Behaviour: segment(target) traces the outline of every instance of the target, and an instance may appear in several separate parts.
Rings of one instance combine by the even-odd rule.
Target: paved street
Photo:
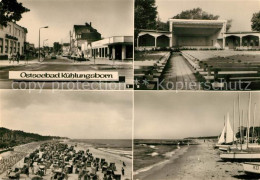
[[[168,60],[170,61],[164,72],[162,76],[164,81],[161,85],[167,89],[182,90],[198,90],[199,86],[199,84],[196,79],[196,78],[193,73],[190,66],[187,63],[183,57],[179,55],[174,55]]]
[[[80,62],[65,58],[61,57],[55,59],[46,59],[39,63],[37,59],[28,62],[26,65],[22,60],[18,65],[16,61],[9,64],[9,62],[4,60],[0,62],[0,88],[5,89],[19,88],[17,83],[13,88],[12,86],[12,81],[8,79],[9,71],[69,71],[87,71],[91,70],[98,71],[117,71],[120,76],[126,76],[126,83],[114,83],[109,85],[109,83],[92,83],[91,85],[87,82],[83,83],[85,84],[84,88],[82,81],[74,84],[67,82],[63,82],[62,88],[58,83],[54,84],[50,82],[44,82],[37,84],[45,89],[49,89],[56,88],[69,89],[102,89],[121,90],[125,89],[125,84],[131,84],[133,79],[133,75],[132,62],[115,61],[113,66],[113,61],[102,59],[96,59],[94,65],[94,59],[90,59],[90,61],[86,61]],[[24,86],[20,88],[23,88],[26,86],[23,82]]]

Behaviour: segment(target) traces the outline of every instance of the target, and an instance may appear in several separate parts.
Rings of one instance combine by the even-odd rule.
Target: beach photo
[[[217,90],[229,91],[260,90],[260,76],[259,72],[260,56],[260,20],[260,0],[254,0],[250,1],[244,0],[152,0],[147,1],[139,0],[135,0],[135,6],[134,63],[134,89],[139,90]]]
[[[132,179],[132,133],[133,93],[129,91],[115,92],[84,92],[66,91],[53,93],[52,91],[36,92],[1,90],[0,93],[1,101],[0,105],[1,109],[0,122],[0,179],[22,179],[26,180],[35,179],[60,179],[84,180],[88,179],[97,180],[128,180]]]
[[[89,78],[69,77],[69,79],[58,79],[53,77],[45,83],[41,83],[44,89],[52,89],[52,81],[58,81],[66,85],[61,89],[74,89],[68,86],[68,80],[75,84],[78,83],[77,89],[98,90],[124,90],[133,88],[133,17],[133,0],[126,0],[122,1],[114,0],[47,0],[2,0],[0,4],[3,9],[1,12],[0,33],[0,89],[8,89],[19,88],[18,84],[12,84],[12,82],[19,79],[10,77],[10,72],[32,71],[51,72],[78,72],[96,74],[110,73],[117,77],[104,79],[96,77],[91,79]],[[46,81],[46,77],[34,80],[30,79],[30,81]],[[83,83],[93,83],[93,81],[98,82],[91,86]],[[21,79],[27,82],[29,79]],[[41,88],[37,85],[37,89]],[[27,86],[27,89],[31,87]]]
[[[154,180],[161,179],[165,180],[182,179],[259,179],[260,155],[260,114],[259,110],[260,94],[259,92],[190,92],[183,92],[175,93],[166,91],[162,92],[155,91],[145,92],[137,91],[135,95],[134,107],[135,111],[134,134],[134,141],[133,176],[135,180]]]

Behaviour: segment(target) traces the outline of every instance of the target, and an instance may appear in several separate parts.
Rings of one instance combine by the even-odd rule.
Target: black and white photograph
[[[84,81],[90,82],[87,79],[80,79],[79,86],[73,88],[66,83],[61,89],[114,90],[120,90],[131,89],[133,85],[133,31],[134,25],[133,4],[133,0],[47,0],[2,0],[1,5],[0,40],[0,89],[22,88],[16,84],[12,84],[13,80],[18,80],[10,78],[10,71],[18,72],[23,71],[62,72],[67,71],[72,72],[78,72],[115,73],[117,78],[109,81],[95,80],[99,81],[98,85],[83,85]],[[44,89],[53,89],[52,82],[41,83]],[[27,83],[27,89],[31,88]],[[71,77],[70,81],[76,80]],[[110,83],[114,84],[110,88]],[[42,88],[37,85],[37,89]],[[54,81],[58,79],[51,79]]]
[[[146,1],[140,0],[135,0],[135,31],[134,44],[135,50],[134,57],[134,85],[136,90],[230,90],[234,91],[251,90],[260,90],[260,76],[259,72],[260,54],[259,34],[260,28],[259,24],[260,14],[260,0],[229,0],[225,1],[221,0],[153,0]]]
[[[260,0],[0,0],[0,180],[161,180],[205,180],[260,179]]]
[[[122,92],[114,92],[100,91],[96,92],[66,91],[53,93],[52,91],[45,91],[41,93],[35,91],[30,93],[24,91],[0,90],[1,101],[0,105],[1,109],[0,124],[0,179],[61,179],[77,180],[81,179],[112,180],[128,180],[132,179],[132,134],[133,92],[124,91]]]
[[[139,91],[135,93],[135,97],[134,150],[134,179],[146,180],[155,179],[171,180],[174,179],[259,179],[259,174],[260,148],[259,144],[260,130],[260,114],[259,110],[260,102],[260,92],[222,92],[181,92],[177,93],[169,92],[149,92]]]

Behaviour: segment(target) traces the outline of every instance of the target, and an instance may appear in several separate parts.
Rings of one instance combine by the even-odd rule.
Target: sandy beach
[[[213,149],[213,141],[198,141],[198,145],[183,146],[176,152],[174,156],[165,163],[157,165],[152,168],[148,170],[134,175],[134,179],[150,180],[157,179],[163,180],[170,179],[168,180],[177,179],[242,179],[246,178],[245,174],[244,174],[242,165],[238,163],[223,162],[219,157],[219,153],[218,150]]]
[[[10,151],[0,154],[0,178],[4,177],[5,175],[5,171],[9,168],[7,167],[12,167],[22,162],[23,158],[28,154],[32,152],[42,144],[42,142],[34,142],[30,143],[17,146],[14,147],[14,151]]]
[[[95,157],[104,158],[109,162],[113,162],[116,164],[117,170],[114,172],[117,174],[121,174],[121,169],[123,166],[123,161],[126,165],[124,168],[125,171],[125,175],[120,178],[125,179],[132,179],[132,159],[124,156],[124,154],[120,155],[121,154],[109,153],[109,152],[97,149],[88,144],[84,143],[77,143],[77,147],[75,147],[75,150],[84,150],[89,149],[90,151]],[[66,143],[72,145],[76,143]]]
[[[124,162],[126,166],[124,168],[125,175],[120,178],[123,180],[132,179],[132,159],[128,157],[123,154],[119,154],[117,150],[115,150],[115,153],[108,152],[103,150],[101,150],[94,148],[91,144],[83,143],[74,143],[67,141],[63,143],[65,143],[69,145],[73,145],[77,144],[77,147],[75,147],[76,152],[77,151],[82,150],[86,151],[88,148],[91,153],[92,153],[94,157],[104,158],[108,162],[114,162],[116,165],[117,171],[116,169],[115,174],[121,174],[121,169],[123,166],[123,162]],[[23,145],[18,146],[14,148],[14,151],[8,152],[1,154],[2,158],[6,159],[16,157],[10,164],[11,167],[22,167],[24,163],[23,162],[23,158],[28,154],[38,148],[41,143],[44,143],[42,142],[33,142],[35,143],[31,143]],[[25,174],[21,174],[20,178],[23,179],[28,179],[28,180],[35,176],[31,174],[31,168],[30,171],[30,175],[28,178]],[[46,179],[50,179],[51,171],[52,170],[48,169],[46,174],[47,175],[42,178]],[[78,175],[76,174],[70,174],[68,175],[69,179],[78,179]],[[6,177],[6,168],[0,175],[0,179],[5,179]],[[99,177],[101,180],[103,178],[103,174],[99,170],[96,174],[100,176]],[[17,157],[17,154],[23,154],[21,155]]]

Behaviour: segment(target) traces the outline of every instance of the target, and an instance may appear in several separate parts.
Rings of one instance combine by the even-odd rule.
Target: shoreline
[[[146,179],[146,177],[148,177],[147,179],[154,177],[154,174],[157,174],[157,171],[160,172],[162,168],[166,166],[176,159],[180,158],[178,157],[180,156],[186,152],[187,152],[190,147],[191,146],[185,145],[187,146],[180,146],[182,147],[173,151],[167,153],[171,153],[174,152],[174,154],[168,159],[166,159],[155,164],[150,166],[139,169],[134,172],[134,179],[138,180],[139,179]]]
[[[75,147],[75,150],[85,150],[89,149],[90,153],[92,153],[94,157],[104,158],[105,159],[110,163],[110,162],[114,162],[116,165],[117,170],[116,171],[114,171],[121,175],[121,169],[123,166],[123,161],[126,165],[124,168],[125,172],[125,175],[121,177],[122,180],[127,179],[132,179],[132,159],[121,155],[120,154],[110,153],[105,151],[99,150],[99,149],[92,146],[91,144],[87,143],[76,143],[68,141],[64,141],[60,143],[62,143],[70,145],[74,145],[77,144],[77,147]],[[7,158],[11,158],[15,156],[17,152],[18,153],[25,154],[21,157],[19,157],[19,161],[16,161],[11,167],[21,166],[23,164],[23,160],[25,156],[39,147],[41,143],[43,143],[46,141],[42,141],[40,142],[35,142],[18,146],[19,147],[15,147],[16,152],[14,150],[12,154],[10,153]],[[5,177],[5,174],[7,169],[0,174],[0,179]],[[72,174],[68,176],[73,179],[77,179],[76,174]],[[35,147],[29,146],[32,144],[36,145],[35,146]],[[50,176],[48,175],[47,175],[43,178],[47,178]],[[26,155],[24,151],[28,152],[26,153]],[[31,147],[31,149],[27,149],[30,148]],[[22,177],[24,176],[23,174]]]
[[[161,166],[165,164],[170,161],[171,158],[180,150],[182,149],[180,148],[178,148],[173,151],[168,152],[164,154],[165,158],[167,155],[169,158],[170,159],[165,159],[156,163],[152,165],[148,166],[138,169],[135,171],[134,171],[133,175],[136,176],[141,173],[148,171],[153,168],[156,167]]]
[[[67,141],[69,142],[64,142],[69,145],[73,145],[77,144],[77,147],[74,148],[77,150],[84,150],[89,149],[89,150],[93,155],[93,156],[106,159],[110,164],[110,162],[114,162],[116,165],[117,170],[115,171],[118,172],[120,175],[121,173],[121,169],[123,166],[123,162],[127,165],[124,167],[125,173],[125,175],[121,177],[122,180],[127,179],[132,179],[132,158],[127,157],[119,154],[112,153],[105,151],[100,150],[100,149],[93,146],[92,144],[88,143],[84,143],[82,142],[78,143]]]
[[[238,163],[225,162],[221,160],[219,156],[219,152],[213,148],[213,142],[209,140],[204,141],[206,142],[200,141],[198,145],[191,145],[187,148],[185,148],[181,151],[179,151],[168,162],[155,168],[153,168],[145,172],[135,175],[134,179],[138,180],[139,179],[145,180],[162,179],[166,180],[179,179],[199,179],[197,180],[206,179],[236,179],[241,178],[245,176],[242,165]]]

